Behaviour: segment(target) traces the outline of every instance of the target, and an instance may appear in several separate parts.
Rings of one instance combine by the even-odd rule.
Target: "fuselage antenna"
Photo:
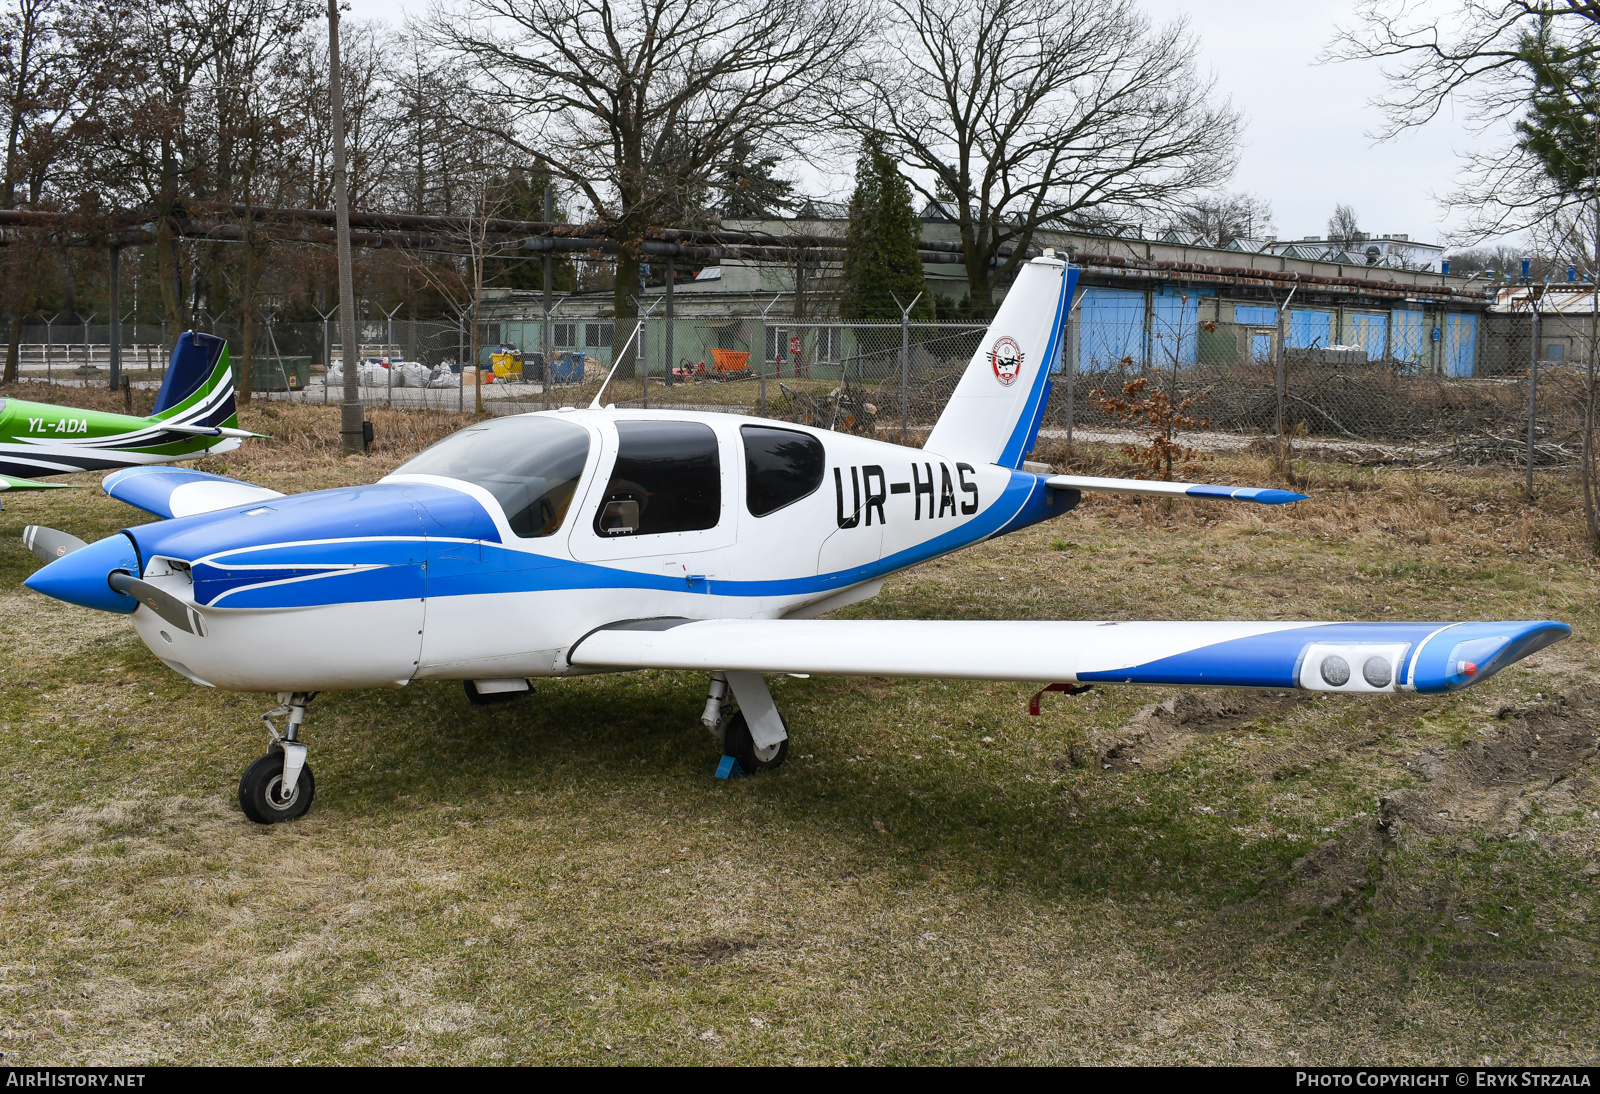
[[[612,367],[591,404],[589,409],[602,409],[601,397],[622,360],[642,327],[642,320],[636,323],[635,329],[620,351],[615,352]]]

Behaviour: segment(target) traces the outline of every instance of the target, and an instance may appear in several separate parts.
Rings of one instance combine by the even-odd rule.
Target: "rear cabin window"
[[[825,468],[825,456],[822,444],[809,434],[763,426],[742,426],[741,430],[746,462],[747,509],[754,516],[761,517],[775,512],[815,492],[822,482]]]
[[[506,418],[465,429],[434,445],[398,468],[395,474],[427,474],[463,480],[488,490],[500,504],[512,530],[519,538],[543,538],[558,531],[569,508],[587,460],[590,442],[588,432],[579,426],[540,416]]]
[[[704,424],[681,422],[618,422],[619,454],[595,517],[595,532],[606,538],[704,530],[717,526],[721,511],[721,470],[716,434]]]

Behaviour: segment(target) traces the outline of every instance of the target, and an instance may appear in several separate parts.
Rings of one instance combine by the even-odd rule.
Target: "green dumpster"
[[[312,358],[308,356],[281,356],[257,357],[252,363],[252,391],[302,391],[309,384]]]

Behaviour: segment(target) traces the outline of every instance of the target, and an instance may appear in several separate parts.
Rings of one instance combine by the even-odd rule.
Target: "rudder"
[[[179,336],[170,359],[167,371],[155,403],[152,417],[163,420],[182,419],[185,425],[232,426],[237,423],[232,370],[226,340],[209,334],[189,330]]]

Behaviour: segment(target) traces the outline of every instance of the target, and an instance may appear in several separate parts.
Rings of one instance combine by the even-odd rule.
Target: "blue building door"
[[[1251,334],[1251,354],[1252,360],[1259,363],[1270,361],[1272,354],[1272,335],[1264,332],[1256,332]]]
[[[1125,361],[1134,367],[1143,364],[1145,333],[1145,302],[1143,292],[1090,287],[1084,291],[1079,306],[1079,343],[1078,370],[1087,372],[1120,367]]]
[[[1395,309],[1391,314],[1392,345],[1391,350],[1394,359],[1404,364],[1408,372],[1417,372],[1423,360],[1427,345],[1424,324],[1424,314],[1421,310]]]
[[[1330,344],[1331,314],[1323,311],[1291,309],[1290,314],[1290,325],[1288,343],[1288,347],[1301,349],[1316,348],[1324,348]]]
[[[1351,315],[1351,341],[1365,350],[1368,360],[1382,360],[1386,355],[1387,331],[1387,317],[1383,315],[1365,314],[1360,313]]]
[[[1470,377],[1474,375],[1476,356],[1475,352],[1476,314],[1449,313],[1445,315],[1444,332],[1444,370],[1447,376]]]

